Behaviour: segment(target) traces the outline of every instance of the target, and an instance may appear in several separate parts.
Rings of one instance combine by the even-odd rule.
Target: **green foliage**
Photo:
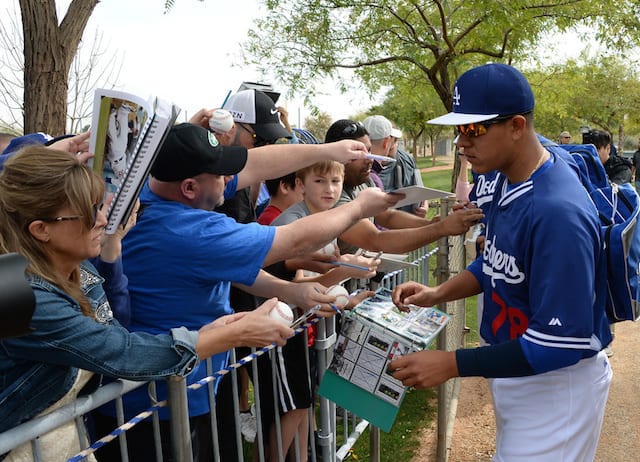
[[[318,140],[322,141],[329,127],[333,121],[330,114],[320,111],[306,118],[304,122],[304,128],[312,133]]]
[[[326,76],[337,77],[339,69],[353,69],[369,91],[374,92],[407,76],[419,76],[423,80],[414,87],[417,94],[430,86],[446,108],[451,107],[451,87],[457,76],[469,67],[488,61],[520,62],[530,55],[540,37],[552,30],[564,31],[580,25],[589,27],[612,46],[623,46],[637,38],[638,22],[634,0],[591,0],[541,3],[533,0],[490,1],[482,0],[435,0],[427,2],[415,0],[311,0],[307,2],[292,0],[266,0],[267,14],[258,20],[244,45],[245,55],[248,62],[270,70],[294,92],[304,91],[309,96],[313,95],[315,81]],[[341,89],[358,83],[341,81]],[[614,30],[618,36],[611,38],[607,33]]]
[[[583,57],[579,60],[571,60],[561,65],[551,66],[538,71],[527,73],[536,98],[536,130],[554,140],[561,130],[568,130],[576,142],[580,142],[579,127],[584,125],[609,131],[620,144],[624,145],[626,133],[637,134],[640,117],[637,109],[640,105],[640,84],[635,70],[637,63],[618,56],[599,55],[593,58]]]

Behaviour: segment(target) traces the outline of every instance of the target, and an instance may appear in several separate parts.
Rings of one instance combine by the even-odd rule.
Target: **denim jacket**
[[[101,284],[103,280],[91,264],[86,262],[81,265],[81,285],[95,312],[95,319],[83,315],[78,303],[55,285],[36,276],[30,276],[29,281],[36,298],[36,307],[31,321],[32,333],[22,337],[0,340],[0,433],[32,418],[63,397],[72,385],[80,368],[110,377],[117,377],[132,380],[152,380],[167,376],[188,374],[199,361],[195,351],[198,333],[184,328],[172,329],[169,335],[153,335],[141,332],[129,332],[115,320]]]

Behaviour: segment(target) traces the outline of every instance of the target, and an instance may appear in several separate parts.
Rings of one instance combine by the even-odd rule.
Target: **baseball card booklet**
[[[115,194],[107,214],[108,223],[105,231],[109,234],[113,234],[119,225],[127,222],[156,155],[180,111],[179,107],[159,98],[144,99],[130,93],[107,89],[96,89],[94,96],[93,116],[91,126],[90,151],[94,153],[92,164],[94,171],[105,178],[107,192]]]
[[[324,374],[319,387],[319,394],[364,419],[380,429],[389,432],[396,418],[407,389],[387,371],[388,362],[397,357],[428,348],[439,333],[449,321],[450,316],[434,308],[412,306],[409,313],[400,312],[392,302],[390,289],[380,288],[374,296],[360,303],[345,315],[337,342],[335,346],[333,360]]]

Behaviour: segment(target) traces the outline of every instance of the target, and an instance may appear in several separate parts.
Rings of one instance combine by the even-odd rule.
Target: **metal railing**
[[[255,358],[270,353],[271,347],[258,350],[253,349],[251,356],[237,361],[232,351],[231,365],[224,370],[215,372],[209,371],[210,376],[188,387],[183,377],[168,378],[169,396],[167,400],[150,406],[146,411],[125,423],[121,395],[146,384],[121,380],[102,386],[95,392],[44,416],[39,417],[0,434],[0,455],[26,443],[30,443],[34,461],[50,461],[40,448],[39,437],[67,422],[75,420],[82,451],[68,460],[75,461],[84,460],[98,448],[119,437],[122,460],[128,460],[126,448],[126,431],[141,421],[151,417],[156,423],[155,441],[156,453],[160,454],[160,446],[157,411],[167,405],[170,411],[171,441],[174,461],[192,461],[192,453],[187,405],[190,390],[207,386],[211,403],[212,438],[214,443],[214,458],[219,461],[218,433],[215,421],[215,401],[213,381],[229,373],[233,381],[236,436],[239,461],[245,460],[247,451],[257,451],[256,460],[265,461],[264,438],[260,424],[261,408],[258,390],[260,386]],[[319,395],[310,411],[310,427],[309,460],[314,461],[320,456],[324,462],[342,461],[347,457],[357,441],[369,427],[370,462],[380,461],[380,430],[343,409],[337,416],[336,404]],[[409,260],[418,264],[414,267],[385,275],[378,285],[391,288],[404,281],[413,280],[426,284],[439,283],[465,268],[466,260],[463,235],[440,240],[437,247],[425,247],[410,253]],[[253,396],[257,412],[257,443],[253,446],[243,443],[239,425],[238,382],[237,369],[242,364],[253,368]],[[458,381],[452,380],[440,386],[438,398],[438,461],[446,461],[450,444],[452,422],[454,417]],[[91,411],[114,399],[116,403],[118,428],[88,446],[83,417]],[[438,349],[454,350],[463,345],[465,328],[465,305],[463,300],[438,307],[453,317],[438,339]],[[324,371],[331,362],[336,337],[335,318],[312,321],[317,324],[315,346],[319,371]],[[453,201],[445,199],[441,203],[441,215],[446,216]],[[280,416],[275,412],[275,426],[280,437]],[[278,446],[280,460],[285,460],[280,440]],[[297,335],[306,335],[306,325],[298,330]],[[317,418],[318,432],[314,433],[313,421]],[[339,435],[337,422],[342,419],[342,430]],[[297,454],[296,460],[301,460],[303,455]],[[309,368],[309,355],[307,350],[306,358]],[[432,261],[435,254],[438,261]]]

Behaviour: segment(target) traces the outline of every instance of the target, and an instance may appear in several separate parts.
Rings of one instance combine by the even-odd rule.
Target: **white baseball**
[[[216,109],[209,120],[209,125],[211,129],[215,132],[220,133],[226,133],[230,131],[234,125],[234,121],[232,116],[230,112],[226,110],[222,109]]]
[[[288,304],[278,301],[277,305],[273,308],[269,314],[270,318],[278,321],[288,326],[293,322],[294,316],[292,311]]]
[[[331,242],[321,249],[321,252],[324,254],[331,255],[335,255],[336,248],[333,242]]]
[[[342,307],[346,306],[349,301],[349,294],[347,290],[343,286],[339,285],[333,285],[327,289],[326,294],[331,295],[336,297],[335,303]]]

